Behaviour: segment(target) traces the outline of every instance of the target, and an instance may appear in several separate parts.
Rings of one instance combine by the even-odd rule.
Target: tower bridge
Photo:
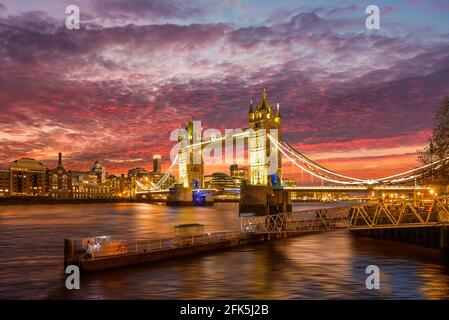
[[[291,192],[370,193],[406,193],[425,192],[425,187],[416,185],[417,179],[424,177],[434,169],[444,164],[449,158],[386,177],[371,179],[363,179],[347,176],[326,168],[312,160],[296,149],[285,140],[282,135],[282,124],[279,103],[274,110],[269,103],[267,94],[264,89],[259,105],[255,106],[251,100],[248,115],[248,128],[229,137],[222,137],[205,139],[194,127],[193,122],[189,121],[186,127],[186,137],[179,136],[180,145],[177,155],[166,173],[156,185],[148,186],[136,180],[136,194],[166,195],[167,204],[181,205],[192,203],[194,190],[204,191],[205,197],[213,191],[204,189],[204,161],[203,156],[204,148],[211,143],[225,143],[226,139],[232,138],[232,143],[242,138],[246,143],[248,148],[250,176],[248,182],[242,184],[240,191],[239,211],[243,214],[248,213],[259,215],[265,215],[291,211]],[[327,185],[287,187],[283,186],[282,158],[292,163],[298,169],[326,183]],[[161,189],[177,164],[179,175],[177,182],[168,189]]]
[[[127,242],[125,254],[111,255],[107,251],[89,259],[83,259],[82,239],[65,239],[65,264],[77,264],[85,271],[95,271],[170,258],[253,243],[311,232],[328,231],[338,228],[346,228],[353,233],[387,239],[394,239],[432,246],[449,251],[449,196],[439,197],[434,193],[432,199],[383,198],[348,206],[316,209],[308,211],[292,212],[291,197],[292,192],[411,193],[426,193],[426,187],[416,185],[416,180],[442,165],[446,159],[387,177],[366,180],[343,175],[320,165],[292,147],[282,136],[281,127],[281,118],[278,105],[275,111],[270,107],[265,90],[260,103],[256,108],[251,102],[248,116],[249,120],[249,128],[242,132],[233,134],[232,139],[246,138],[249,150],[250,178],[248,182],[241,185],[240,191],[239,210],[241,229],[229,232],[204,233],[183,237]],[[227,138],[202,139],[194,129],[191,120],[186,127],[187,139],[180,147],[177,154],[170,167],[161,179],[155,185],[147,186],[136,180],[136,192],[156,197],[166,197],[167,204],[177,205],[192,204],[196,196],[210,194],[216,190],[204,188],[204,163],[202,155],[204,146],[216,141],[223,141]],[[326,186],[310,186],[285,187],[282,183],[282,156],[303,171],[326,182]],[[177,164],[179,169],[179,180],[169,189],[162,188]]]

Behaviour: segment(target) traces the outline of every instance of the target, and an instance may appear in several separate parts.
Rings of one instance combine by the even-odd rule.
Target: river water
[[[110,235],[141,239],[172,235],[174,225],[185,223],[201,223],[206,225],[207,231],[219,231],[238,230],[240,225],[237,215],[238,205],[234,203],[217,204],[210,207],[188,207],[176,208],[163,205],[132,203],[117,204],[101,204],[0,206],[0,298],[7,299],[420,299],[449,299],[449,268],[442,258],[439,250],[394,242],[355,237],[345,230],[314,234],[263,243],[150,264],[93,274],[81,275],[81,290],[66,290],[63,269],[63,238],[103,235]],[[380,269],[380,289],[372,291],[365,288],[365,268],[369,265],[377,265]],[[294,206],[294,211],[303,210],[330,205],[302,203]]]

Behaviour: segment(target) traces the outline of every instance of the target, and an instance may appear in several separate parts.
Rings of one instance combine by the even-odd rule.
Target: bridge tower
[[[265,215],[283,212],[291,212],[291,203],[290,194],[286,191],[282,189],[282,160],[280,152],[267,136],[269,135],[278,141],[282,141],[281,126],[281,118],[278,104],[275,113],[268,102],[266,90],[262,94],[262,100],[255,110],[251,100],[249,112],[249,122],[250,134],[248,143],[249,149],[250,175],[250,182],[242,185],[239,206],[239,214]]]
[[[199,189],[204,187],[204,163],[202,155],[202,147],[200,144],[202,141],[202,137],[200,128],[195,128],[193,120],[189,120],[185,129],[186,129],[178,138],[178,142],[180,142],[178,153],[179,179],[177,184],[171,189],[167,199],[167,205],[191,205],[193,200],[192,191],[194,189]]]
[[[195,189],[204,187],[204,163],[202,155],[202,147],[198,144],[202,142],[201,132],[195,129],[192,120],[189,120],[186,129],[188,136],[188,142],[186,141],[182,144],[178,151],[179,173],[179,183],[185,188],[190,188]],[[182,146],[187,146],[187,148],[183,148]]]
[[[265,89],[262,94],[262,99],[257,108],[253,109],[253,105],[251,100],[249,112],[249,128],[253,130],[253,138],[249,139],[250,171],[250,183],[253,185],[271,185],[278,189],[281,185],[282,171],[281,153],[270,141],[268,137],[269,134],[279,141],[282,141],[281,130],[281,119],[279,109],[279,104],[277,104],[276,114],[274,113],[268,101]],[[270,162],[275,160],[275,164]]]

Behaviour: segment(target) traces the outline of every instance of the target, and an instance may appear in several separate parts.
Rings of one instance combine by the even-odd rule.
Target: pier
[[[131,241],[124,239],[114,239],[110,237],[96,237],[64,240],[64,267],[71,265],[78,265],[83,272],[89,272],[105,270],[153,262],[165,259],[174,258],[218,250],[222,250],[238,246],[251,244],[315,232],[324,232],[339,228],[347,228],[346,222],[351,206],[342,207],[260,216],[253,216],[249,215],[241,217],[241,226],[240,230],[221,232],[203,232],[187,234],[176,234],[170,238],[166,238]],[[89,253],[87,250],[89,242],[93,248]]]
[[[83,272],[98,271],[152,262],[167,259],[226,249],[238,246],[296,236],[314,232],[325,232],[340,228],[346,229],[354,234],[388,240],[395,240],[439,248],[447,251],[449,247],[449,197],[439,197],[432,200],[420,201],[373,201],[355,205],[295,212],[285,212],[277,214],[258,215],[254,213],[240,213],[240,230],[217,232],[206,232],[203,225],[193,224],[176,226],[174,237],[133,241],[125,239],[114,239],[110,237],[96,237],[64,240],[64,265],[78,265]]]
[[[406,200],[384,201],[369,202],[351,209],[349,215],[349,230],[356,235],[366,236],[381,239],[390,240],[394,240],[427,246],[447,250],[449,249],[449,195],[426,200]]]

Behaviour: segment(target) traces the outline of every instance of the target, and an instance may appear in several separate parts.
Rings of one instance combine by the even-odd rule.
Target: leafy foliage
[[[439,105],[436,118],[436,127],[434,128],[432,136],[430,137],[428,146],[418,152],[418,159],[421,163],[428,164],[440,160],[442,160],[449,157],[449,96],[446,96]],[[441,166],[437,166],[431,173],[430,183],[440,184],[445,185],[449,185],[449,161],[444,161]]]

